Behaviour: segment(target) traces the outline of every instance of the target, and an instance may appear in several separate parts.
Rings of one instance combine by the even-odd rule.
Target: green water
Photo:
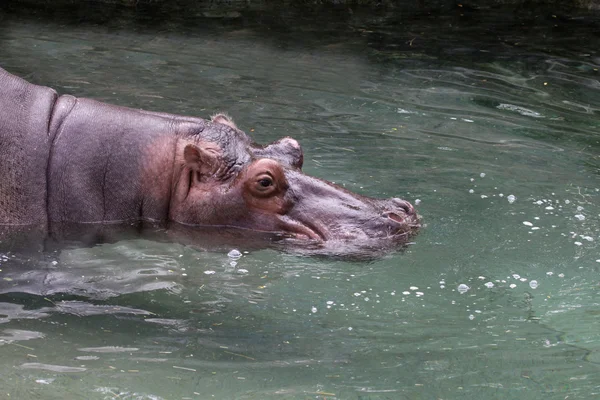
[[[328,179],[359,193],[377,197],[399,196],[415,202],[427,225],[407,249],[367,263],[303,257],[270,250],[248,249],[238,261],[227,256],[228,250],[203,251],[177,244],[137,239],[89,247],[73,247],[39,256],[9,253],[0,256],[0,399],[591,399],[600,396],[600,202],[600,16],[565,17],[548,10],[509,12],[447,10],[440,13],[407,12],[372,15],[324,9],[314,14],[293,14],[267,18],[261,13],[226,19],[207,19],[190,12],[177,19],[124,12],[108,21],[75,15],[31,16],[8,9],[0,13],[0,66],[31,81],[68,93],[127,106],[205,117],[225,110],[261,144],[289,134],[305,147],[305,173]]]

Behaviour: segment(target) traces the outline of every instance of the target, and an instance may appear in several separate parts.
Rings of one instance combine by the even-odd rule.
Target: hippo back
[[[46,203],[47,199],[47,169],[52,139],[49,132],[52,110],[57,98],[56,92],[52,89],[31,84],[22,79],[12,75],[0,68],[0,236],[7,226],[32,226],[44,230],[47,225]]]

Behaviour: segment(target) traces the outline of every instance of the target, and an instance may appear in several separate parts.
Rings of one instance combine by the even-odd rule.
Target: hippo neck
[[[48,171],[48,223],[132,223],[144,220],[166,223],[168,218],[173,170],[174,153],[178,137],[201,132],[204,128],[205,120],[113,106],[87,99],[76,99],[69,112],[62,116],[62,122],[56,126]],[[65,101],[75,99],[70,96]]]

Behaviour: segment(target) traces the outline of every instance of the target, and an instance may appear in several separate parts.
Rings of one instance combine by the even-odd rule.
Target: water
[[[203,18],[198,10],[176,15],[115,12],[109,20],[91,12],[75,14],[57,13],[52,18],[7,10],[0,15],[1,66],[36,83],[51,86],[60,91],[122,105],[206,117],[224,109],[259,142],[266,143],[288,134],[299,140],[305,149],[305,171],[370,196],[415,199],[426,226],[408,249],[371,261],[356,262],[308,257],[238,246],[202,251],[178,244],[132,239],[90,247],[73,246],[41,255],[6,253],[0,256],[0,393],[2,398],[177,399],[416,399],[471,399],[494,398],[537,399],[596,398],[600,392],[599,253],[600,210],[599,21],[597,14],[566,17],[553,10],[522,10],[518,13],[453,9],[431,12],[419,10],[378,15],[325,9],[313,12],[227,14],[228,18]]]

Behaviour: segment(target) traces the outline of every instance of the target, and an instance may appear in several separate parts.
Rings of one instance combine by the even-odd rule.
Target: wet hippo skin
[[[287,137],[266,146],[257,145],[225,115],[219,114],[209,120],[121,107],[67,95],[59,96],[50,88],[33,85],[0,69],[0,225],[3,232],[15,227],[28,227],[41,232],[52,232],[54,227],[72,223],[91,225],[154,223],[171,229],[180,224],[187,231],[204,227],[240,228],[248,235],[269,233],[298,246],[307,243],[318,246],[328,243],[405,243],[420,225],[417,213],[409,202],[396,198],[382,200],[359,196],[329,182],[302,174],[303,152],[297,140]]]

